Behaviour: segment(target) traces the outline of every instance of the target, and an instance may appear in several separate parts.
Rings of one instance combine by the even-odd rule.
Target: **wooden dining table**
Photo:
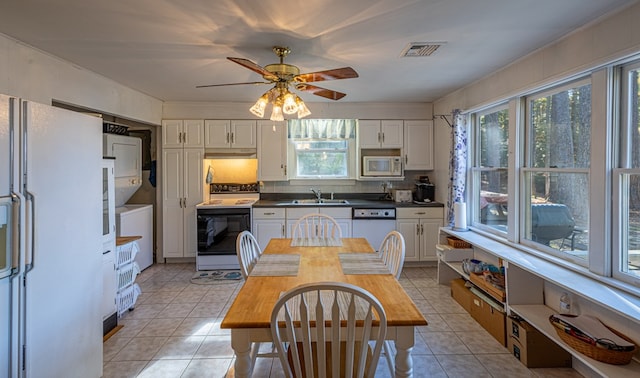
[[[239,291],[221,324],[221,328],[231,330],[231,345],[235,353],[235,377],[251,377],[254,362],[251,353],[252,342],[271,342],[270,320],[272,309],[282,293],[302,284],[324,282],[345,282],[361,287],[373,294],[381,303],[387,315],[387,339],[395,342],[396,351],[395,362],[395,377],[413,377],[413,366],[411,351],[414,345],[414,327],[427,325],[427,321],[395,277],[389,273],[376,268],[374,250],[365,238],[341,238],[337,243],[307,242],[297,243],[291,239],[270,239],[260,259]],[[359,256],[354,254],[362,254],[364,265],[355,264]],[[346,275],[342,268],[348,270]]]

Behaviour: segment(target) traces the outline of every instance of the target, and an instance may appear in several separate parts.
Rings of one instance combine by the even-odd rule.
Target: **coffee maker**
[[[414,200],[418,202],[433,202],[435,195],[435,185],[430,182],[428,176],[419,176],[419,180],[415,183],[416,187],[414,194]]]

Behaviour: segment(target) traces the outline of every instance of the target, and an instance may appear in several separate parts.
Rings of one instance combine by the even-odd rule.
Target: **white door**
[[[204,120],[183,120],[183,147],[188,148],[203,148],[205,143],[204,134]]]
[[[178,148],[182,147],[183,120],[162,120],[162,142],[163,148]]]
[[[256,121],[250,120],[235,120],[231,122],[231,147],[236,148],[257,148],[256,129]]]
[[[115,173],[116,177],[138,177],[141,169],[141,138],[118,135],[111,135],[105,134],[104,137],[108,146],[110,147],[111,151],[105,151],[109,156],[116,157],[115,162]]]
[[[422,219],[421,222],[421,242],[422,244],[420,250],[421,250],[420,261],[437,261],[437,254],[436,245],[438,244],[438,240],[439,228],[442,227],[442,220]]]
[[[184,233],[183,224],[183,208],[184,204],[183,185],[182,181],[184,176],[184,156],[182,147],[177,149],[163,149],[162,172],[163,217],[162,228],[163,258],[183,257],[183,237]]]
[[[269,242],[273,238],[281,238],[285,237],[284,232],[284,219],[269,219],[265,220],[258,220],[254,222],[254,227],[252,231],[253,235],[255,235],[257,241],[261,249],[264,250]]]
[[[419,220],[415,219],[397,219],[396,223],[396,227],[398,231],[402,234],[405,240],[405,261],[419,261],[420,257],[419,252],[420,245],[419,224]]]
[[[205,139],[205,148],[229,148],[231,141],[231,129],[229,120],[206,120],[204,125]]]
[[[382,120],[381,125],[381,144],[383,148],[403,148],[403,120]]]
[[[33,195],[34,216],[28,237],[34,236],[34,242],[28,254],[33,268],[25,273],[26,318],[25,323],[26,377],[97,377],[102,375],[102,315],[101,311],[102,279],[102,206],[102,121],[98,118],[35,103],[25,103],[27,141],[26,190]]]
[[[405,170],[429,170],[433,169],[433,121],[429,120],[415,120],[411,121],[405,121],[404,126],[404,142],[405,164]]]
[[[258,156],[258,179],[265,181],[281,181],[287,179],[286,136],[286,123],[282,122],[264,121],[258,122],[258,146],[257,150]]]
[[[197,228],[196,205],[203,202],[203,162],[204,154],[202,149],[190,149],[184,148],[184,171],[183,184],[185,200],[185,204],[183,216],[184,222],[184,257],[195,257],[197,253]]]
[[[380,148],[381,144],[382,137],[381,132],[381,120],[358,120],[358,132],[359,148]]]

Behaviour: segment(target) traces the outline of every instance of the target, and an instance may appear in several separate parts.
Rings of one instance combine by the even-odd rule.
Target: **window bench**
[[[628,336],[639,346],[640,340],[640,298],[630,292],[607,284],[589,276],[524,251],[513,246],[472,231],[460,232],[445,227],[440,229],[440,244],[447,244],[446,236],[454,236],[473,245],[474,258],[499,266],[505,266],[505,275],[506,295],[505,308],[508,315],[517,314],[552,340],[572,354],[574,369],[585,375],[597,374],[608,377],[629,376],[640,376],[639,354],[627,365],[611,365],[594,360],[580,353],[562,341],[557,335],[555,329],[549,322],[549,315],[559,312],[560,298],[564,293],[568,293],[572,299],[572,305],[582,314],[589,314],[598,318],[605,324]],[[462,271],[461,263],[438,260],[438,283],[449,284],[452,279],[463,277],[468,280],[468,275]]]

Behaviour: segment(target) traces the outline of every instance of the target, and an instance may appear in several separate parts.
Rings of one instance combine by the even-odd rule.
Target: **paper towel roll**
[[[454,229],[460,231],[467,230],[467,222],[466,207],[466,203],[462,202],[455,202],[454,205]]]

